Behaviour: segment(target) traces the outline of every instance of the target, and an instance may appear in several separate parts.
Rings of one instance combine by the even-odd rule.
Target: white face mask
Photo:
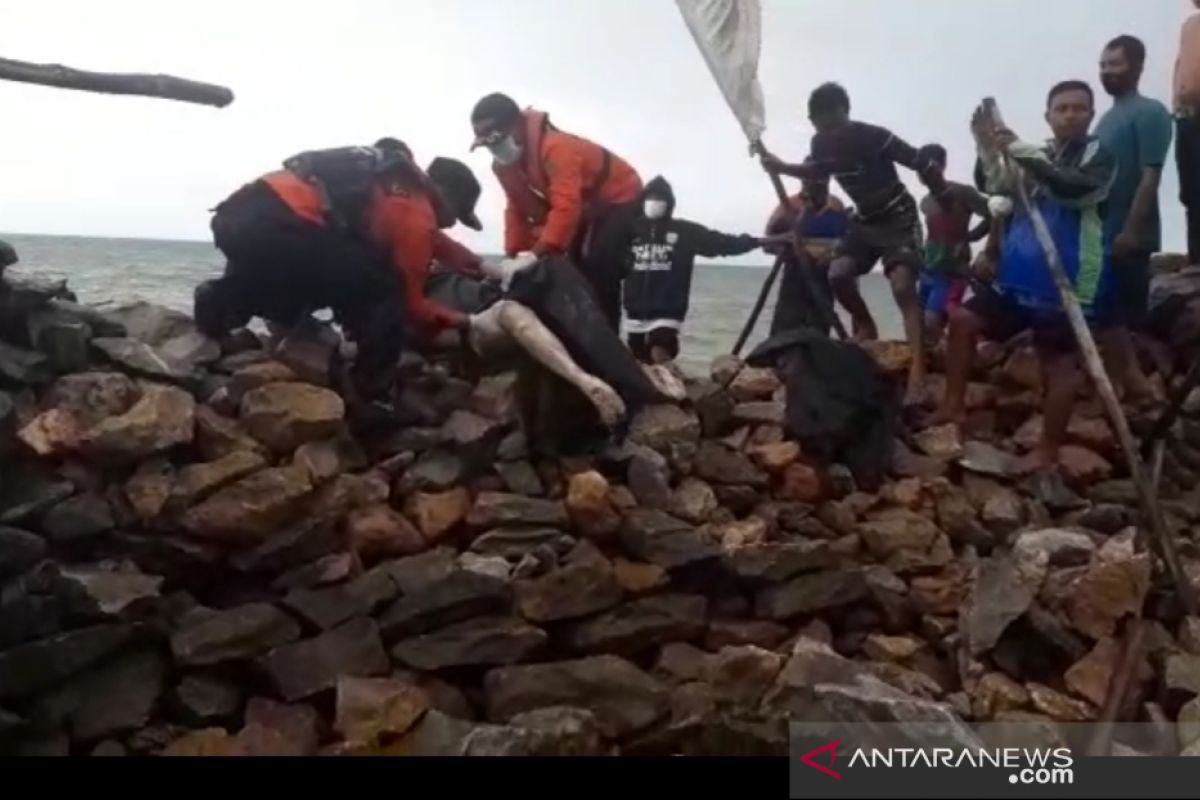
[[[488,148],[496,162],[502,165],[509,165],[515,163],[520,159],[522,151],[521,147],[510,133],[509,135],[492,144],[488,145]]]
[[[668,202],[664,200],[646,200],[644,204],[644,214],[649,219],[660,219],[666,216],[668,209]]]

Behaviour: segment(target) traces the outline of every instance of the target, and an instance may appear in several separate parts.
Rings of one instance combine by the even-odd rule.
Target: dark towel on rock
[[[868,354],[854,344],[834,341],[817,332],[801,328],[775,335],[758,346],[747,360],[751,365],[776,368],[787,389],[786,421],[788,429],[799,441],[806,452],[828,463],[842,463],[851,470],[860,489],[871,491],[878,487],[891,463],[892,451],[899,421],[899,407],[892,382]]]

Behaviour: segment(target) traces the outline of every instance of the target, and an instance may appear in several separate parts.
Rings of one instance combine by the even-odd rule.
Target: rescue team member
[[[448,327],[467,330],[469,317],[425,298],[425,277],[433,259],[469,274],[480,274],[480,259],[440,231],[459,221],[478,230],[481,226],[473,211],[480,188],[467,165],[448,159],[435,159],[427,174],[415,166],[407,147],[395,140],[381,140],[379,148],[350,147],[303,153],[285,162],[285,168],[248,183],[219,205],[211,223],[215,244],[228,258],[224,275],[196,288],[195,318],[203,333],[217,338],[257,316],[289,327],[314,310],[329,307],[359,350],[351,375],[356,389],[365,400],[385,403],[391,400],[397,361],[409,323],[422,333]]]
[[[503,94],[490,94],[479,101],[470,115],[475,137],[472,149],[485,145],[494,157],[493,169],[508,199],[505,215],[505,253],[518,267],[532,264],[545,255],[566,255],[573,260],[590,280],[602,310],[614,328],[619,328],[621,309],[621,285],[627,261],[630,228],[640,206],[642,182],[635,170],[625,161],[599,145],[554,127],[546,113],[530,109],[522,112],[514,100]]]
[[[715,257],[741,255],[759,248],[765,240],[749,235],[730,235],[711,230],[694,222],[673,217],[676,201],[671,185],[660,176],[649,181],[644,192],[643,215],[634,222],[632,229],[632,263],[624,287],[625,324],[630,349],[638,360],[647,363],[664,363],[675,359],[679,353],[679,335],[689,307],[693,271],[696,256]]]

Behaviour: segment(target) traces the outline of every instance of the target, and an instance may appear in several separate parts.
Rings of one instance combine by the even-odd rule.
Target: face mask
[[[511,134],[492,144],[487,146],[496,162],[502,165],[509,165],[518,161],[521,155],[522,151]]]
[[[649,219],[660,219],[666,216],[668,208],[668,202],[663,200],[647,200],[644,204],[644,214]]]

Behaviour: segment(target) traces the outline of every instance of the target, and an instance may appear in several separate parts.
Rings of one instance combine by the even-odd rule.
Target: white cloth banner
[[[676,0],[677,5],[710,70],[751,143],[758,141],[765,130],[765,109],[762,91],[757,77],[762,35],[761,8],[759,0]]]

